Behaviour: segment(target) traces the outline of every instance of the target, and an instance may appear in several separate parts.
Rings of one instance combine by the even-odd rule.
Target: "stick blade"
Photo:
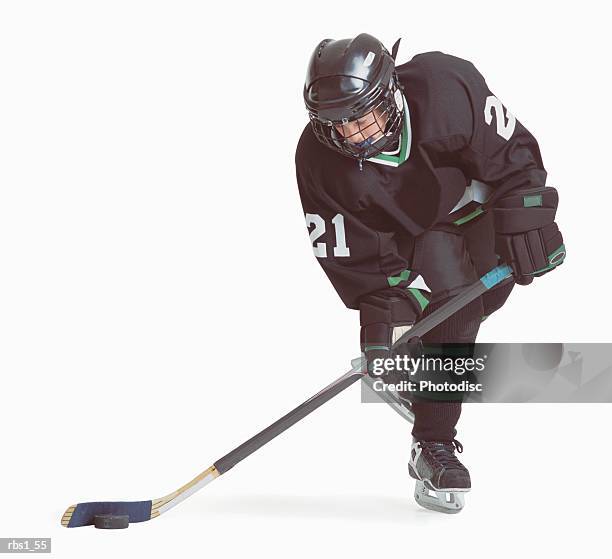
[[[152,500],[147,501],[127,502],[88,502],[70,506],[63,515],[61,521],[62,526],[69,528],[94,525],[96,516],[101,515],[125,515],[129,516],[129,523],[142,522],[150,520],[152,516],[151,508],[152,506]]]

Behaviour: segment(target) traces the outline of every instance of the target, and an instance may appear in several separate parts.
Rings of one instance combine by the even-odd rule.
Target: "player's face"
[[[385,127],[388,117],[386,113],[377,108],[360,118],[344,124],[335,125],[336,131],[341,135],[349,142],[353,144],[359,144],[367,141],[374,142],[381,138],[384,134]]]

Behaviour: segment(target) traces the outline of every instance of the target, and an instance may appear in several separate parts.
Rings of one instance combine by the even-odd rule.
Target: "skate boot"
[[[464,505],[464,493],[469,491],[471,487],[470,475],[468,471],[455,455],[455,448],[460,454],[463,450],[462,444],[455,440],[451,442],[439,441],[419,441],[413,440],[409,464],[409,475],[416,480],[415,499],[422,507],[432,510],[445,513],[457,513],[461,511]]]

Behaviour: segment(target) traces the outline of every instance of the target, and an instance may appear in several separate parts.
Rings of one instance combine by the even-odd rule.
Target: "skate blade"
[[[438,491],[430,488],[422,481],[418,480],[416,483],[414,496],[417,503],[421,506],[427,509],[447,514],[455,514],[461,512],[464,506],[465,502],[464,494],[470,489],[448,489],[444,491]]]

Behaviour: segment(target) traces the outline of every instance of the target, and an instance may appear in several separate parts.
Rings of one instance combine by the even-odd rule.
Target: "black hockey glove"
[[[532,282],[534,277],[540,276],[552,270],[562,263],[566,254],[562,236],[554,220],[558,203],[558,193],[554,187],[539,187],[514,191],[497,201],[493,209],[496,237],[495,241],[496,251],[502,261],[512,267],[516,284],[526,285]]]
[[[399,355],[413,355],[420,351],[421,343],[419,338],[410,338],[392,351],[393,344],[414,325],[428,301],[429,293],[423,290],[417,290],[418,294],[414,295],[416,290],[397,287],[379,291],[362,298],[360,302],[361,348],[366,358],[368,369],[368,374],[377,378],[385,374],[387,379],[391,378],[384,366],[384,360]]]

